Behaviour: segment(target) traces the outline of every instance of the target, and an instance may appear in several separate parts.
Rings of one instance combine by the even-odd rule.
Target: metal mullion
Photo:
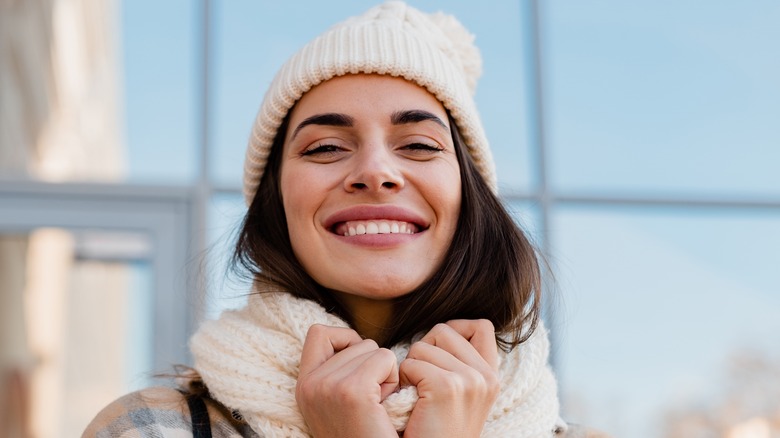
[[[542,55],[540,4],[538,0],[528,0],[528,30],[529,44],[527,45],[529,52],[528,60],[530,65],[527,70],[533,121],[530,125],[531,135],[531,146],[535,154],[534,166],[536,177],[534,192],[527,197],[539,203],[540,237],[541,250],[545,261],[549,263],[551,253],[550,212],[552,205],[552,199],[549,187],[545,120],[544,113],[543,77],[544,73]],[[548,326],[551,345],[557,345],[557,318],[554,306],[553,292],[550,271],[553,267],[544,263],[542,267],[544,283],[543,290],[543,312]],[[553,347],[550,352],[550,362],[553,367],[558,367],[557,352]]]
[[[192,291],[194,300],[189,307],[191,311],[187,323],[188,332],[192,333],[205,314],[206,293],[206,274],[210,265],[207,253],[207,238],[208,220],[207,213],[212,193],[212,187],[208,163],[209,163],[211,143],[210,139],[211,133],[210,107],[211,79],[210,71],[211,57],[211,26],[212,12],[210,0],[201,0],[201,13],[199,25],[199,38],[195,38],[199,46],[196,51],[200,54],[200,71],[198,93],[199,116],[198,149],[200,159],[197,180],[194,187],[195,194],[191,212],[193,225],[190,234],[190,238],[193,249],[192,258],[199,268],[189,276],[190,287]]]

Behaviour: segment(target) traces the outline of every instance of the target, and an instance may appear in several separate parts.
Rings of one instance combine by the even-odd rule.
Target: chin
[[[358,296],[369,299],[378,300],[385,300],[397,298],[408,294],[421,285],[423,281],[410,282],[408,277],[399,279],[384,277],[373,277],[369,274],[365,274],[363,278],[371,278],[371,281],[354,283],[348,285],[342,285],[333,289],[341,290],[346,294]]]
[[[418,285],[400,284],[391,286],[384,284],[371,283],[359,289],[356,289],[354,293],[358,295],[361,295],[367,298],[382,299],[392,299],[406,295],[413,291]]]

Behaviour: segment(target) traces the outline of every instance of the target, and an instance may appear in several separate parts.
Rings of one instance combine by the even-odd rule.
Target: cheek
[[[312,189],[316,187],[312,182],[311,173],[297,163],[292,162],[283,164],[280,171],[280,181],[279,181],[283,204],[286,210],[288,206],[298,206],[305,202],[307,198],[311,196]]]
[[[305,199],[306,201],[305,190],[306,182],[301,179],[293,176],[283,170],[280,177],[281,196],[287,224],[291,238],[300,232],[301,216],[306,212]]]
[[[439,210],[439,214],[443,216],[443,218],[448,220],[453,228],[456,224],[459,215],[462,199],[462,185],[459,171],[456,167],[455,169],[451,169],[444,175],[439,174],[440,178],[436,178],[436,184],[433,190],[429,191],[435,209]]]
[[[317,236],[316,215],[326,195],[321,179],[313,172],[302,170],[294,166],[282,170],[280,177],[282,204],[284,209],[288,232],[293,252],[300,261],[305,261],[306,255],[316,248]]]
[[[307,242],[311,241],[310,235],[311,227],[307,227],[307,212],[306,205],[301,203],[307,198],[301,197],[297,187],[288,185],[282,191],[283,204],[288,233],[292,250],[298,260],[304,262],[301,256],[305,256],[308,252],[306,247]]]

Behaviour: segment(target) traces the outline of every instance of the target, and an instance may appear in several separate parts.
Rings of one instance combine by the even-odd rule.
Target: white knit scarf
[[[253,293],[244,309],[224,312],[217,320],[205,322],[190,341],[196,369],[202,377],[212,396],[227,407],[240,412],[252,429],[266,437],[311,437],[309,430],[296,403],[295,390],[303,344],[309,327],[316,323],[339,327],[349,327],[343,320],[327,312],[315,302],[296,298],[287,293]],[[554,377],[547,364],[549,345],[546,330],[540,325],[528,340],[507,354],[500,351],[500,392],[482,432],[482,437],[552,437],[554,428],[564,426],[558,417],[559,408]],[[403,431],[418,397],[415,387],[406,387],[388,396],[383,403],[396,430]],[[400,362],[406,357],[410,344],[404,343],[391,348]]]

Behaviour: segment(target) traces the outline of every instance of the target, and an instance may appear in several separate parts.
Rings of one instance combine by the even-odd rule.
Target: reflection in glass
[[[0,310],[3,327],[0,364],[2,395],[0,406],[5,417],[0,435],[13,436],[24,431],[32,436],[59,437],[79,436],[87,424],[102,407],[122,394],[148,384],[148,377],[143,374],[151,363],[150,292],[151,273],[147,264],[141,260],[119,257],[121,242],[130,242],[127,233],[114,242],[105,233],[85,244],[84,232],[73,233],[60,229],[39,229],[26,234],[0,235],[0,296],[3,300]],[[114,256],[112,260],[101,260],[94,257],[99,252],[99,240]],[[128,246],[130,253],[138,254],[143,238]]]
[[[60,2],[29,0],[3,7],[0,19],[0,75],[3,79],[0,91],[0,157],[0,175],[20,179],[34,178],[49,181],[116,181],[122,177],[124,169],[119,77],[117,40],[113,2],[92,1]]]
[[[780,62],[774,43],[780,39],[780,7],[764,0],[710,3],[704,10],[697,3],[676,2],[672,8],[655,1],[624,2],[616,0],[572,2],[555,0],[543,3],[548,99],[551,182],[558,190],[657,193],[749,194],[777,196],[780,183],[776,163],[780,162],[780,131],[777,124],[780,114]]]
[[[505,207],[514,218],[519,227],[525,232],[527,236],[536,247],[541,250],[543,240],[540,208],[536,202],[526,200],[506,199],[504,202]]]
[[[553,240],[556,253],[556,269],[563,291],[560,375],[568,419],[597,427],[614,435],[640,438],[690,436],[722,436],[753,421],[778,423],[776,397],[780,388],[780,312],[780,277],[776,268],[780,255],[780,213],[682,210],[560,208],[554,217]]]
[[[183,0],[156,1],[144,0],[126,0],[121,2],[121,27],[122,53],[124,109],[127,139],[128,181],[145,183],[181,184],[193,182],[197,176],[199,128],[197,118],[200,111],[198,82],[198,55],[201,50],[199,45],[202,29],[198,28],[198,10],[200,3]]]
[[[215,319],[223,310],[237,308],[245,304],[247,295],[251,289],[251,281],[232,271],[230,267],[230,261],[243,218],[247,208],[242,193],[215,195],[209,204],[208,219],[210,224],[207,237],[208,241],[207,257],[208,261],[207,289],[205,296],[206,302],[204,306],[206,319]]]

